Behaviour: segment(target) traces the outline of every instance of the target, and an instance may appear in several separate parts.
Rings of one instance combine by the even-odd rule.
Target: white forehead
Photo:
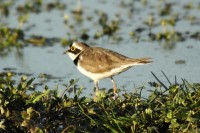
[[[73,42],[72,46],[76,47],[78,49],[82,50],[84,48],[82,47],[81,47],[80,43],[76,42]]]

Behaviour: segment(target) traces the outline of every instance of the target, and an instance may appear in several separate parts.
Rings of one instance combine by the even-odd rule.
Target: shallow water
[[[180,42],[176,42],[172,48],[166,48],[164,45],[157,41],[150,41],[146,40],[149,31],[142,32],[141,40],[137,43],[129,37],[129,32],[138,27],[145,27],[145,25],[140,22],[147,19],[149,13],[156,12],[155,8],[151,8],[152,5],[159,4],[156,0],[151,2],[145,9],[140,2],[135,2],[134,6],[135,8],[130,18],[127,14],[133,6],[127,5],[121,8],[120,3],[113,1],[102,1],[98,2],[94,1],[84,1],[82,5],[84,9],[83,19],[88,16],[93,16],[93,21],[89,21],[85,20],[81,23],[76,24],[76,22],[72,19],[68,22],[75,25],[75,30],[73,33],[63,22],[63,15],[66,14],[71,18],[74,17],[70,14],[73,9],[77,7],[77,3],[73,1],[66,2],[68,7],[64,11],[54,10],[50,12],[45,11],[39,14],[31,13],[27,23],[25,23],[23,27],[24,31],[29,25],[36,25],[29,30],[26,30],[26,37],[33,34],[40,35],[47,37],[58,37],[63,38],[69,36],[65,33],[71,33],[71,36],[80,36],[79,30],[89,29],[88,34],[93,35],[99,28],[98,23],[96,23],[97,18],[94,13],[94,10],[102,10],[109,14],[109,19],[116,18],[116,13],[121,16],[121,20],[120,29],[117,35],[123,38],[123,41],[118,41],[110,39],[106,36],[96,40],[91,38],[86,42],[95,46],[102,47],[116,51],[129,57],[137,58],[144,57],[150,57],[153,59],[153,63],[148,65],[134,67],[119,75],[114,77],[118,87],[127,91],[134,91],[135,88],[143,85],[149,87],[148,82],[152,82],[156,81],[151,72],[151,71],[155,73],[157,77],[167,84],[167,81],[161,71],[164,71],[168,78],[174,83],[175,74],[179,82],[181,82],[181,78],[185,78],[190,82],[200,82],[200,60],[199,56],[200,46],[200,41],[195,39],[187,38],[186,41]],[[14,72],[18,73],[14,78],[19,81],[20,76],[19,73],[28,74],[32,77],[36,77],[35,83],[39,82],[43,82],[53,88],[59,87],[60,88],[64,88],[63,84],[67,84],[70,79],[79,79],[78,85],[87,88],[84,92],[84,95],[91,94],[94,86],[90,79],[81,74],[67,55],[62,54],[68,47],[63,47],[58,43],[48,47],[38,47],[30,46],[26,47],[20,51],[20,55],[14,48],[7,56],[0,56],[0,73],[7,70],[4,68],[12,68]],[[199,31],[199,24],[192,24],[184,19],[179,21],[175,28],[176,31],[183,32],[191,32],[191,33]],[[197,16],[197,22],[199,22],[200,16],[197,9],[190,11],[186,11],[182,9],[183,5],[187,3],[187,1],[180,1],[183,3],[175,4],[173,12],[180,13],[181,18],[187,14],[191,14]],[[11,27],[18,27],[17,17],[14,14],[15,6],[23,2],[19,0],[13,8],[13,16],[8,17],[5,21]],[[105,79],[100,81],[100,88],[112,88],[111,80]],[[38,76],[43,73],[51,75],[50,80],[43,79]],[[162,27],[157,27],[152,29],[152,32],[162,32]],[[183,61],[181,64],[175,62],[180,60]],[[162,19],[158,17],[156,21]]]
[[[168,83],[160,71],[164,71],[170,80],[173,82],[176,74],[178,81],[180,81],[182,77],[186,79],[190,82],[199,82],[199,78],[200,73],[199,69],[200,65],[200,60],[197,56],[200,50],[200,46],[191,45],[192,40],[187,43],[181,44],[177,44],[176,48],[170,51],[163,50],[158,44],[153,44],[153,46],[148,44],[132,45],[109,45],[106,47],[102,45],[102,47],[108,48],[123,54],[129,57],[139,58],[140,57],[145,57],[147,56],[153,58],[153,63],[148,65],[140,66],[136,66],[123,73],[119,75],[114,77],[117,84],[120,89],[124,89],[128,91],[134,91],[134,87],[139,87],[142,85],[148,86],[147,82],[153,82],[155,80],[150,72],[154,72],[164,83]],[[2,72],[4,68],[15,68],[15,72],[19,73],[23,73],[34,74],[30,77],[38,77],[36,81],[40,81],[43,80],[37,76],[41,73],[45,73],[53,76],[46,84],[54,88],[57,85],[62,88],[64,88],[63,85],[67,83],[71,79],[79,79],[78,85],[87,88],[83,93],[89,94],[94,86],[90,79],[84,76],[78,71],[73,63],[67,55],[62,54],[65,49],[57,45],[43,49],[36,47],[26,47],[23,51],[24,56],[16,56],[16,53],[14,51],[7,56],[3,58],[1,58],[0,62],[1,64],[0,69]],[[105,79],[100,81],[100,88],[111,88],[112,85],[109,79]],[[175,60],[185,60],[186,64],[175,64]],[[188,46],[193,46],[192,48],[188,48]]]

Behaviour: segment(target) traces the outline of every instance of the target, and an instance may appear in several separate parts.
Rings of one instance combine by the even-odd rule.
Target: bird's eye
[[[69,49],[72,51],[75,51],[76,48],[73,46]]]

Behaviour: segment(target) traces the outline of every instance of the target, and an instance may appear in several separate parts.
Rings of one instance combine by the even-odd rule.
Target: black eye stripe
[[[77,54],[81,52],[81,50],[76,48],[73,52],[70,48],[68,51],[72,53]]]

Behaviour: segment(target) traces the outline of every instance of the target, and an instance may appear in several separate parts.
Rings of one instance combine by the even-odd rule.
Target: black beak
[[[67,54],[68,50],[64,52],[63,53],[63,54]]]

